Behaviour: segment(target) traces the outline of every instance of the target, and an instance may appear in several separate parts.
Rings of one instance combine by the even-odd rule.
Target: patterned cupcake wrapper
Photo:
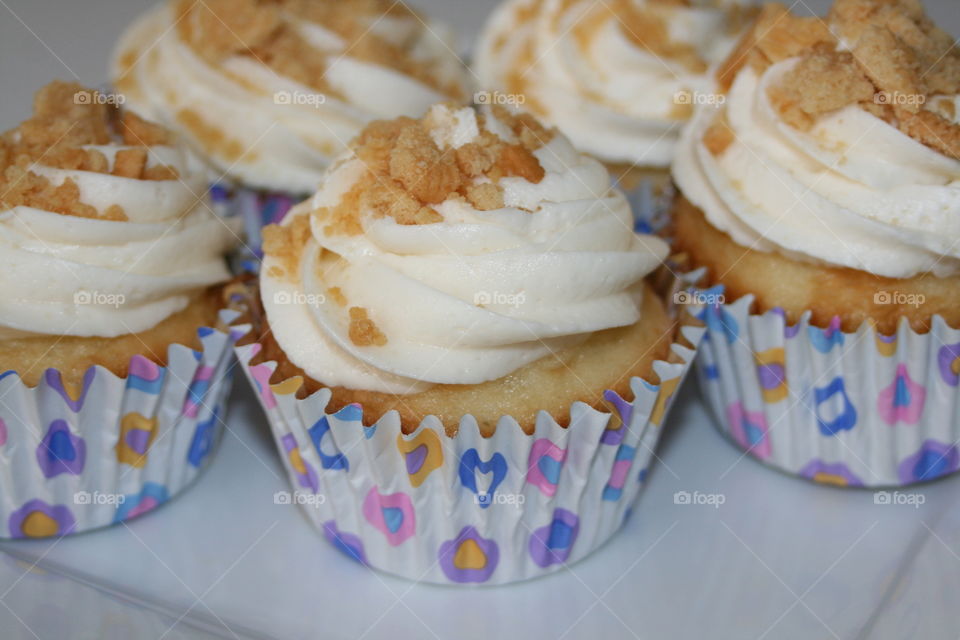
[[[695,350],[675,342],[669,360],[654,363],[660,385],[634,377],[630,384],[635,399],[630,403],[609,390],[602,395],[616,411],[607,414],[580,402],[570,406],[570,427],[562,428],[546,411],[538,414],[533,435],[526,435],[513,417],[502,417],[492,438],[483,438],[472,415],[462,417],[458,434],[450,439],[437,419],[428,416],[411,436],[403,436],[397,412],[389,412],[368,428],[362,425],[363,407],[352,404],[333,414],[325,412],[332,393],[325,388],[302,400],[295,395],[302,382],[298,377],[274,384],[268,383],[277,363],[250,364],[262,347],[255,343],[236,348],[240,360],[266,412],[292,486],[292,493],[277,494],[276,501],[297,503],[328,541],[352,558],[368,566],[417,581],[447,584],[502,584],[542,576],[591,554],[620,528],[642,486],[667,413],[695,355]],[[704,332],[703,327],[685,326],[680,329],[689,345],[697,346]]]
[[[169,346],[167,367],[161,367],[141,355],[130,359],[128,376],[122,379],[99,365],[88,369],[79,388],[64,385],[60,371],[49,368],[35,389],[24,384],[14,370],[0,376],[0,538],[28,538],[61,536],[107,526],[145,514],[185,489],[207,465],[220,438],[224,403],[231,383],[232,346],[239,335],[204,327],[198,331],[203,346],[200,352],[179,344]],[[226,309],[219,314],[224,327],[239,314]]]
[[[215,212],[224,217],[236,217],[242,220],[244,231],[244,245],[230,258],[235,273],[244,273],[257,274],[263,256],[262,247],[262,230],[266,225],[280,223],[292,207],[310,196],[303,194],[299,195],[282,192],[275,192],[249,189],[222,182],[211,185],[210,190],[211,199]]]
[[[700,314],[708,328],[697,364],[701,387],[721,432],[746,452],[772,467],[821,483],[841,486],[894,487],[929,481],[960,470],[960,330],[950,329],[941,316],[934,317],[932,331],[918,335],[903,319],[895,336],[883,336],[867,323],[854,333],[842,333],[838,317],[824,330],[810,324],[808,311],[796,325],[789,326],[781,310],[751,315],[752,295],[730,304],[707,306]],[[700,293],[709,296],[723,291],[719,288]]]

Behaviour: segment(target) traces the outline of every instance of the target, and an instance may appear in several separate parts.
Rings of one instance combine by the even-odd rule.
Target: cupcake
[[[36,537],[62,535],[106,525],[145,513],[185,487],[205,465],[219,434],[231,340],[223,331],[224,285],[230,278],[223,256],[236,240],[236,232],[216,217],[204,201],[205,179],[184,149],[172,145],[168,130],[112,105],[118,98],[57,81],[36,94],[33,117],[0,137],[0,282],[6,292],[0,306],[0,453],[4,458],[0,496],[0,537]]]
[[[503,583],[541,575],[587,555],[617,531],[640,486],[668,406],[693,354],[698,331],[684,327],[647,278],[668,254],[663,240],[634,233],[630,208],[601,163],[577,152],[566,138],[527,115],[488,105],[475,108],[442,104],[419,120],[404,118],[370,124],[326,175],[316,196],[293,210],[280,226],[267,227],[259,312],[237,352],[266,410],[299,503],[331,542],[365,564],[413,579],[444,583]]]
[[[371,120],[405,115],[417,117],[438,100],[466,98],[465,72],[441,26],[430,23],[402,3],[379,0],[207,0],[168,0],[144,15],[128,29],[117,46],[112,73],[115,87],[141,112],[175,130],[208,163],[219,186],[213,193],[220,201],[232,203],[251,219],[251,244],[258,244],[260,223],[279,221],[293,203],[313,193],[325,168]]]
[[[648,184],[660,192],[669,185],[669,168],[682,126],[690,118],[695,103],[710,101],[708,67],[722,59],[732,48],[753,11],[748,0],[697,0],[691,3],[662,0],[595,2],[584,0],[506,0],[493,15],[481,36],[474,60],[482,86],[494,92],[481,95],[493,102],[519,104],[563,131],[579,149],[605,162],[615,176],[629,189]]]
[[[867,486],[902,485],[937,478],[960,468],[958,404],[960,361],[960,128],[957,117],[960,59],[951,36],[936,28],[916,1],[838,0],[826,19],[796,16],[780,5],[768,5],[729,59],[717,69],[717,81],[726,98],[722,106],[700,109],[679,145],[672,173],[682,195],[675,208],[675,239],[694,266],[706,268],[713,283],[725,287],[725,302],[707,311],[709,330],[700,370],[707,395],[724,432],[756,458],[789,472],[828,483]]]

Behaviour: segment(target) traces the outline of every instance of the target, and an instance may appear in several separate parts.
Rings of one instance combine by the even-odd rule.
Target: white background
[[[0,640],[27,638],[525,638],[959,638],[960,630],[960,477],[910,490],[926,502],[920,507],[875,505],[870,492],[819,487],[775,473],[740,455],[712,429],[692,379],[672,416],[659,454],[662,458],[623,533],[593,557],[557,575],[529,583],[493,589],[460,590],[411,584],[362,569],[331,548],[293,507],[273,504],[273,493],[287,486],[262,415],[244,379],[239,379],[227,420],[229,430],[212,468],[194,489],[154,513],[127,525],[59,541],[0,544]],[[92,86],[105,82],[108,57],[118,32],[151,3],[141,0],[0,0],[0,129],[10,128],[28,115],[32,93],[53,78],[75,79]],[[468,42],[496,3],[490,0],[421,0],[417,6],[454,25]],[[954,34],[960,32],[957,0],[929,1],[930,13]],[[674,491],[722,494],[726,502],[720,507],[674,505]],[[796,12],[824,11],[827,2],[795,3]]]

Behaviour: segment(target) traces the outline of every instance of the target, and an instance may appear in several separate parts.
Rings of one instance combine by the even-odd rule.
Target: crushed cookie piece
[[[456,163],[454,154],[442,152],[436,145],[427,130],[418,124],[405,127],[400,134],[390,159],[390,175],[422,202],[428,204],[438,204],[461,187],[462,177]]]
[[[141,176],[142,180],[158,181],[175,180],[180,177],[177,169],[168,165],[159,165],[151,167],[147,167],[143,172]]]
[[[303,249],[311,237],[310,215],[301,212],[288,222],[282,225],[275,224],[264,227],[262,234],[264,252],[280,260],[282,270],[291,277],[299,272],[299,266]]]
[[[366,309],[361,307],[351,307],[349,310],[350,321],[349,328],[349,337],[352,343],[358,346],[383,346],[387,344],[387,339],[374,322],[368,317],[368,313]]]
[[[481,184],[471,185],[466,188],[466,198],[472,206],[481,211],[487,211],[499,209],[505,207],[503,189],[498,185],[491,183],[483,183]]]
[[[172,144],[172,135],[169,130],[158,124],[146,120],[131,111],[124,111],[120,119],[119,129],[124,144],[134,146],[147,146],[147,147],[168,145]]]
[[[332,287],[328,289],[328,293],[331,298],[338,306],[343,307],[347,306],[347,300],[341,289],[338,287]]]
[[[705,133],[703,138],[703,142],[707,149],[713,156],[718,157],[724,153],[735,140],[735,135],[729,124],[725,111],[718,114]]]
[[[122,149],[116,152],[112,175],[119,177],[139,179],[146,167],[148,156],[145,148],[133,148],[131,149]]]
[[[839,109],[851,103],[872,100],[874,96],[874,86],[854,61],[853,54],[819,45],[813,48],[813,52],[806,55],[775,85],[769,89],[769,99],[786,123],[801,130],[808,130],[819,115]]]
[[[456,158],[459,170],[467,176],[473,178],[481,175],[490,170],[496,160],[496,155],[490,151],[488,147],[484,147],[476,143],[469,143],[462,146],[456,150]]]
[[[525,147],[521,145],[503,145],[497,160],[497,166],[505,177],[517,176],[533,183],[538,183],[545,177],[545,171],[536,157]]]
[[[108,207],[101,217],[102,219],[114,221],[125,221],[129,220],[124,209],[119,205],[114,204]]]

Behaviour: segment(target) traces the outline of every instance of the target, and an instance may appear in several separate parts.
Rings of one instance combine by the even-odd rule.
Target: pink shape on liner
[[[393,546],[398,546],[407,539],[414,535],[416,526],[415,515],[412,502],[408,495],[401,492],[382,496],[375,485],[368,493],[362,507],[363,513],[368,522],[384,534],[389,544]],[[387,525],[383,513],[384,508],[389,509],[399,509],[402,515],[402,522],[396,531],[391,531]]]
[[[257,365],[249,368],[250,373],[256,382],[262,399],[266,408],[271,409],[276,408],[277,404],[276,399],[270,387],[269,380],[272,374],[270,368],[265,365]]]
[[[918,423],[924,410],[926,395],[926,390],[923,386],[916,383],[910,378],[906,365],[901,363],[897,368],[895,379],[892,384],[880,392],[877,405],[879,415],[888,425],[894,425],[898,422],[914,425]],[[903,384],[902,388],[909,396],[906,404],[898,404],[904,399],[899,397],[898,390]]]
[[[528,460],[527,482],[539,488],[545,496],[554,496],[558,488],[543,473],[540,468],[540,460],[544,457],[550,458],[561,464],[566,460],[567,450],[562,449],[546,438],[541,438],[534,442],[531,448]]]
[[[147,358],[140,355],[136,355],[131,358],[129,365],[129,374],[151,382],[156,381],[161,376],[161,370],[159,366]]]

